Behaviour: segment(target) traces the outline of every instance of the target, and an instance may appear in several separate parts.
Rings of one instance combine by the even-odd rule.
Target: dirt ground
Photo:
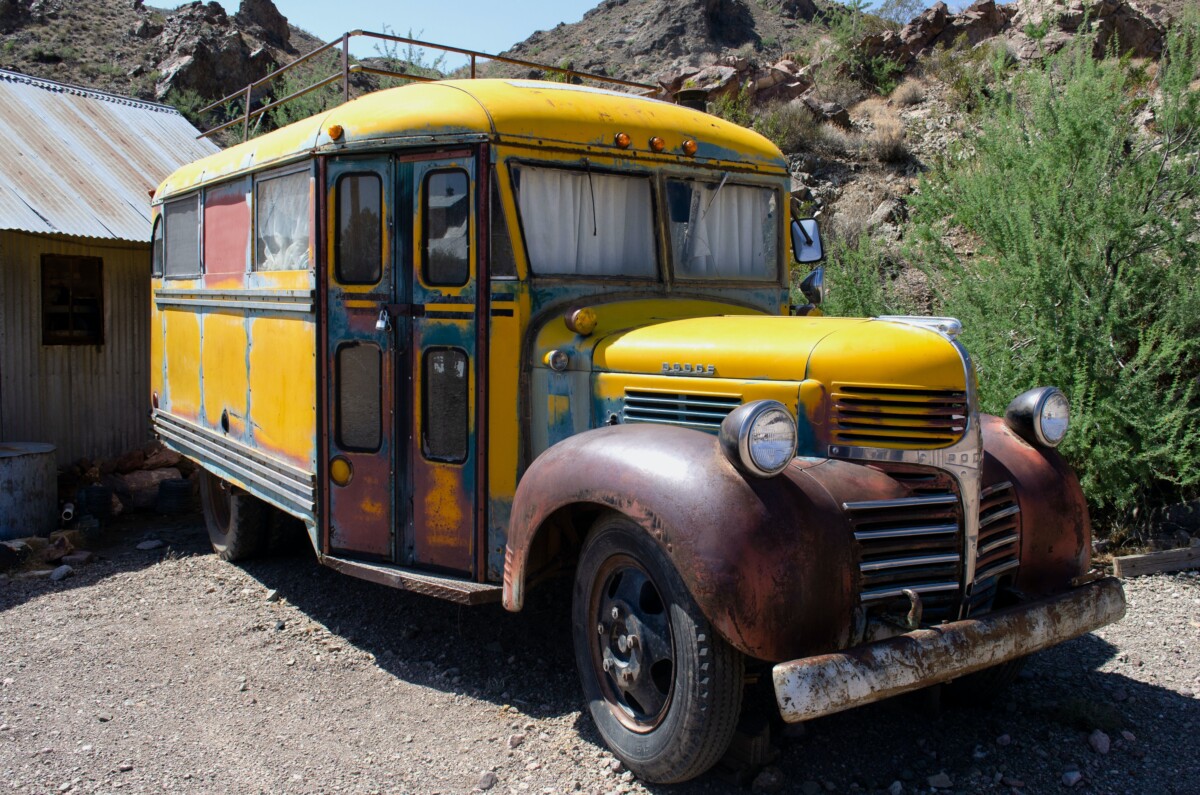
[[[950,708],[927,692],[825,718],[773,738],[779,757],[757,777],[717,770],[686,786],[658,787],[638,783],[603,747],[582,707],[570,650],[564,599],[541,597],[524,614],[509,615],[498,606],[464,608],[350,579],[321,567],[307,553],[238,567],[215,559],[198,518],[128,522],[110,533],[99,559],[62,581],[0,580],[0,792],[370,793],[606,792],[979,792],[1200,793],[1200,575],[1147,576],[1127,583],[1131,611],[1124,622],[1035,657],[1015,686],[988,708]],[[166,542],[155,551],[135,548],[147,538]]]

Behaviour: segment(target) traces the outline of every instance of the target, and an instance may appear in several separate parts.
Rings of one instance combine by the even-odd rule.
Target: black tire
[[[200,479],[201,501],[210,541],[214,550],[223,561],[239,561],[254,557],[264,551],[268,540],[267,515],[267,505],[251,495],[205,470],[201,470]]]
[[[699,610],[668,557],[646,533],[626,517],[614,514],[599,518],[582,548],[573,589],[572,622],[576,662],[591,715],[608,747],[637,777],[652,783],[674,783],[694,778],[713,766],[727,750],[737,725],[743,693],[744,663],[742,655],[717,635]]]
[[[1021,657],[953,680],[945,684],[943,692],[946,698],[951,704],[959,706],[984,705],[991,703],[1009,686],[1017,679],[1028,658]]]

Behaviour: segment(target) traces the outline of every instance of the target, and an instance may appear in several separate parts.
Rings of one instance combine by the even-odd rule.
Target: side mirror
[[[818,262],[824,258],[824,254],[820,236],[819,226],[815,218],[792,220],[791,230],[792,244],[795,261],[801,264],[806,264]]]
[[[817,267],[801,282],[800,289],[805,298],[814,306],[818,306],[822,304],[824,295],[823,274],[823,267]]]

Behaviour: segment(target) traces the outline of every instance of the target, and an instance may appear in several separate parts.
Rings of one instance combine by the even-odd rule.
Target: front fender
[[[984,448],[983,474],[985,483],[1008,481],[1014,484],[1021,515],[1020,565],[1015,586],[1018,591],[1030,597],[1039,597],[1061,592],[1068,587],[1071,579],[1088,571],[1091,565],[1091,529],[1087,504],[1075,473],[1056,450],[1033,446],[1017,435],[998,417],[983,414],[981,420]]]
[[[736,648],[754,658],[779,661],[840,648],[847,644],[855,601],[852,534],[841,509],[843,486],[861,500],[864,493],[891,497],[899,486],[875,470],[844,462],[796,458],[781,475],[767,479],[746,478],[724,457],[714,436],[685,428],[655,425],[619,425],[583,432],[554,445],[535,460],[520,482],[514,500],[506,550],[503,600],[507,609],[520,610],[530,548],[548,519],[561,509],[576,504],[600,505],[624,514],[641,527],[669,555],[696,604],[720,634]]]

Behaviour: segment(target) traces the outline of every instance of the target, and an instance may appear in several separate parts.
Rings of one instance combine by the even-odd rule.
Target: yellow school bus
[[[200,464],[204,514],[215,550],[233,560],[268,551],[273,513],[302,519],[320,562],[353,576],[467,604],[498,600],[519,611],[531,586],[558,574],[573,577],[573,643],[589,711],[605,741],[636,775],[657,782],[683,781],[713,766],[731,743],[747,681],[771,682],[782,718],[799,722],[941,681],[976,692],[1010,680],[1026,655],[1120,618],[1125,602],[1118,582],[1091,573],[1088,513],[1075,476],[1054,449],[1067,430],[1069,405],[1059,390],[1040,386],[1016,398],[1004,419],[979,413],[974,368],[952,318],[840,318],[794,312],[788,296],[791,265],[820,259],[820,233],[812,219],[791,218],[787,161],[766,138],[700,111],[620,92],[549,82],[489,79],[420,83],[377,92],[192,163],[166,178],[153,198],[152,400],[154,429],[164,443]],[[813,305],[823,297],[819,270],[803,286]]]

